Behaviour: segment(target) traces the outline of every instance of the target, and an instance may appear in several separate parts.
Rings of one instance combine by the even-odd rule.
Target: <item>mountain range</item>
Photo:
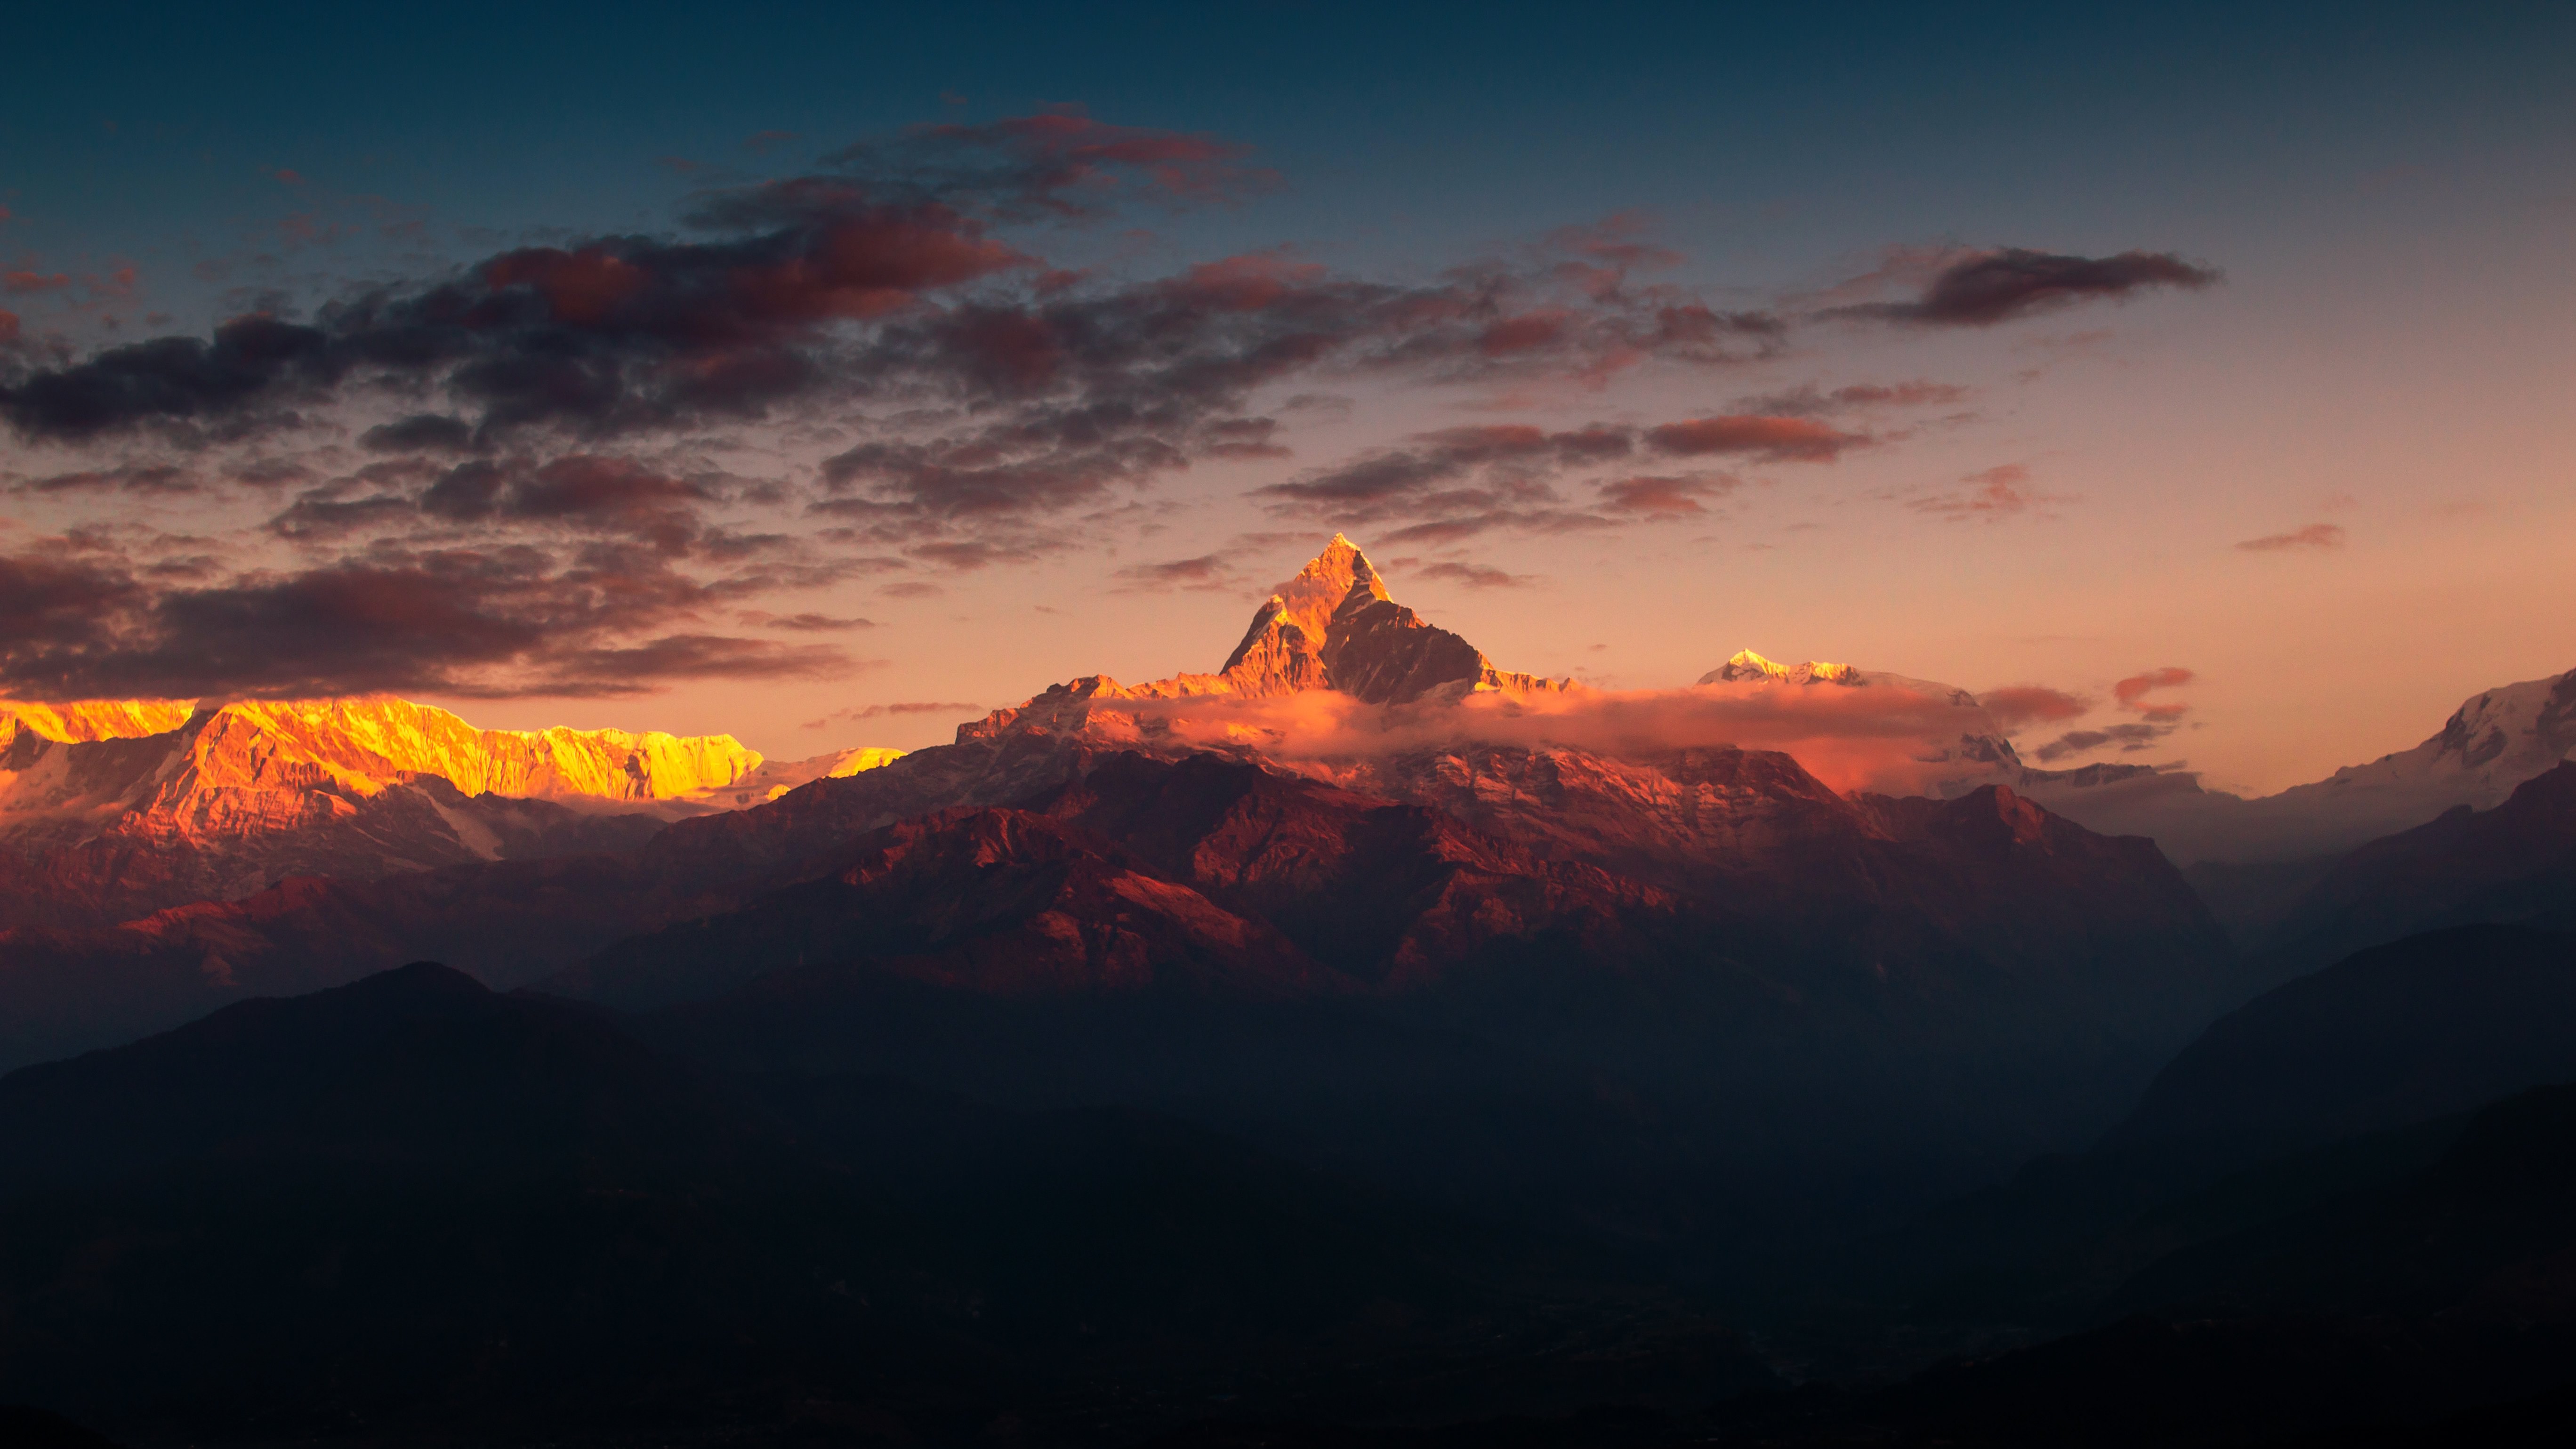
[[[2103,801],[2214,797],[2172,774],[2034,770],[1978,696],[1904,675],[1739,652],[1685,690],[1619,692],[1511,670],[1397,602],[1365,554],[1340,537],[1264,602],[1218,668],[1136,684],[1087,675],[961,726],[951,744],[772,763],[727,737],[492,731],[400,699],[8,705],[0,716],[0,1065],[0,1338],[0,1389],[152,1441],[359,1434],[726,1442],[1613,1443],[2087,1443],[2113,1402],[2138,1443],[2239,1442],[2468,1413],[2549,1390],[2568,1339],[2563,1081],[2576,1077],[2576,764],[2557,761],[2558,688],[2496,691],[2419,752],[2271,799],[2331,834],[2412,800],[2397,828],[2324,858],[2175,861],[2164,841],[2081,823]],[[1443,1441],[1404,1426],[1475,1419]]]

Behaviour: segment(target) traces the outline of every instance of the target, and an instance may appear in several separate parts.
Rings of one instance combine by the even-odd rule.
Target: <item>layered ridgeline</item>
[[[1590,689],[1509,669],[1398,603],[1361,551],[1339,539],[1263,604],[1214,669],[1135,685],[1088,676],[961,727],[954,742],[738,809],[675,822],[626,853],[470,862],[367,881],[294,879],[241,900],[182,907],[92,933],[0,941],[22,1057],[178,1021],[241,996],[322,987],[415,959],[440,959],[497,987],[531,985],[714,1023],[746,1058],[919,1074],[980,1094],[1017,1082],[1034,1100],[1206,1101],[1371,1136],[1365,1151],[1388,1174],[1525,1173],[1568,1213],[1705,1216],[1714,1182],[1749,1193],[1773,1152],[1807,1152],[1796,1185],[1889,1172],[1928,1190],[2100,1125],[2228,993],[2226,945],[2185,882],[2148,842],[2097,836],[1990,782],[1946,799],[1867,787],[1883,767],[1954,769],[1983,712],[1936,686],[1814,668],[1643,694]],[[1663,1164],[1631,1182],[1585,1156],[1621,1134],[1661,1130],[1592,1104],[1611,1078],[1675,1122],[1726,1121],[1723,1149],[1692,1134],[1649,1150]],[[1878,754],[1848,759],[1759,746],[1859,714]],[[1396,1076],[1337,1126],[1299,1092],[1342,1093],[1380,1068]],[[1433,1120],[1459,1100],[1492,1115],[1445,1147]],[[1516,1124],[1525,1088],[1547,1101],[1548,1122]],[[1047,1023],[1037,1042],[1004,1039],[1015,1023]],[[1370,1035],[1399,1020],[1430,1037]]]
[[[0,923],[82,924],[123,918],[186,902],[244,896],[287,874],[367,878],[452,863],[631,845],[671,818],[758,803],[808,780],[880,765],[896,752],[859,749],[797,762],[770,762],[728,735],[691,737],[610,729],[480,730],[448,711],[386,696],[197,706],[183,701],[0,702],[0,850],[19,857],[0,893]]]
[[[2248,797],[2203,789],[2195,775],[2119,766],[2034,774],[2026,788],[2057,810],[2105,831],[2151,835],[2178,862],[2324,863],[2371,840],[2416,827],[2454,809],[2490,810],[2505,803],[2518,787],[2576,755],[2576,669],[2566,673],[2491,689],[2465,700],[2436,731],[2414,746],[2268,796]]]

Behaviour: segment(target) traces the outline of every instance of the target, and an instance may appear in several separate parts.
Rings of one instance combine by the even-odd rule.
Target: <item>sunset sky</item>
[[[2469,693],[2576,665],[2576,10],[2483,5],[2452,21],[2365,7],[2163,7],[2086,20],[2057,8],[1480,6],[1446,23],[1371,6],[964,6],[639,8],[611,22],[477,6],[139,20],[110,5],[18,17],[0,109],[0,697],[403,692],[496,725],[607,724],[735,734],[773,756],[941,740],[959,719],[1082,673],[1137,679],[1220,665],[1256,602],[1340,528],[1370,551],[1397,595],[1509,666],[1630,690],[1684,685],[1744,646],[1987,689],[2042,685],[2090,706],[2019,737],[2054,763],[2184,761],[2218,787],[2270,791],[2416,742]]]

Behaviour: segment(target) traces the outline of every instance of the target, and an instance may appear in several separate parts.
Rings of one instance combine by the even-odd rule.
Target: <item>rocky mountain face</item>
[[[669,818],[761,801],[804,781],[882,764],[894,752],[860,751],[776,765],[731,738],[557,728],[539,732],[477,729],[448,711],[388,697],[229,703],[209,710],[164,700],[0,705],[0,849],[19,858],[0,894],[0,924],[94,925],[192,901],[240,898],[283,876],[306,874],[362,879],[465,862],[634,845]]]
[[[1355,544],[1337,533],[1324,550],[1257,610],[1245,636],[1207,687],[1254,698],[1325,688],[1374,704],[1407,703],[1435,694],[1482,689],[1515,692],[1569,689],[1572,682],[1502,671],[1460,636],[1428,624],[1410,609],[1393,602],[1379,575]],[[1185,691],[1195,689],[1204,676],[1182,676]]]

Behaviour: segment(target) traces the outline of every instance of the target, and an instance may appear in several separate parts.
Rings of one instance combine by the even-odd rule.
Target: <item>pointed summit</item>
[[[1260,698],[1324,687],[1377,703],[1406,702],[1440,689],[1563,689],[1566,683],[1503,672],[1460,636],[1428,624],[1411,610],[1394,602],[1364,552],[1338,532],[1320,553],[1258,608],[1245,636],[1220,673],[1236,693]]]

